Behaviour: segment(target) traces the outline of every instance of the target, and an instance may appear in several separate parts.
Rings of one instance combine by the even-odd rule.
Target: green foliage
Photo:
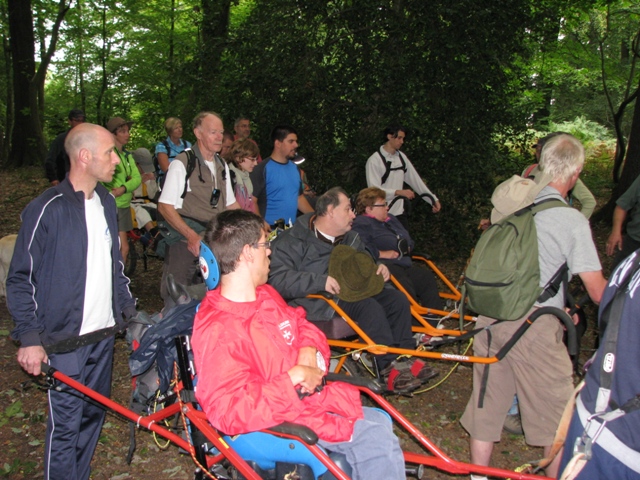
[[[637,35],[640,18],[640,8],[637,2],[624,0],[604,3],[588,1],[570,4],[555,14],[557,35],[545,43],[543,47],[533,46],[535,54],[530,65],[532,76],[532,91],[541,94],[538,79],[544,78],[545,86],[549,88],[549,96],[538,97],[536,103],[539,107],[543,101],[550,101],[549,117],[542,120],[543,125],[549,120],[555,122],[570,121],[574,118],[584,116],[613,130],[613,113],[628,94],[630,88],[635,88],[639,82],[631,50],[633,38]],[[626,115],[623,124],[623,130],[628,137],[631,126],[631,115]],[[610,97],[606,97],[605,84]]]
[[[24,416],[22,409],[22,401],[16,401],[4,409],[4,412],[0,412],[0,428],[4,425],[12,418],[18,416]]]
[[[573,119],[575,120],[558,123],[550,122],[550,131],[561,131],[569,133],[575,136],[584,144],[592,143],[596,141],[602,142],[603,141],[611,140],[612,134],[607,128],[593,121],[589,120],[585,116],[580,116]]]
[[[104,125],[109,117],[117,115],[136,121],[130,146],[149,146],[151,142],[164,136],[162,122],[169,116],[186,116],[186,126],[197,107],[190,104],[193,81],[197,68],[194,63],[197,53],[199,15],[196,8],[199,2],[195,0],[177,0],[173,9],[170,2],[162,0],[147,1],[81,0],[68,13],[67,26],[64,31],[60,59],[54,65],[56,73],[47,84],[47,116],[50,120],[49,139],[66,127],[66,115],[71,108],[84,108],[90,121]],[[104,79],[107,88],[100,98]],[[173,33],[171,29],[172,19],[174,24]]]
[[[442,199],[444,213],[434,217],[432,227],[447,233],[442,235],[444,247],[453,253],[463,236],[468,239],[469,219],[475,217],[493,187],[495,171],[501,168],[503,153],[492,141],[496,132],[515,131],[527,114],[514,107],[525,75],[519,63],[528,53],[522,46],[522,33],[530,20],[524,2],[513,0],[497,8],[470,5],[466,2],[430,2],[410,1],[399,4],[372,0],[357,2],[326,2],[256,1],[250,11],[243,2],[232,13],[232,29],[220,87],[221,112],[229,118],[241,113],[250,115],[255,123],[257,139],[269,151],[268,134],[273,125],[283,121],[297,126],[303,154],[311,161],[305,165],[309,178],[319,192],[338,183],[354,193],[365,186],[364,162],[382,143],[381,132],[388,123],[403,123],[409,130],[404,150],[428,184]]]
[[[426,208],[418,209],[411,222],[418,240],[442,256],[464,256],[477,237],[476,221],[488,213],[488,201],[495,184],[532,162],[531,143],[544,131],[565,130],[597,145],[608,135],[589,122],[611,129],[611,111],[626,94],[634,65],[627,51],[637,29],[639,8],[628,0],[610,2],[551,0],[512,0],[491,4],[454,0],[308,0],[233,0],[228,18],[222,18],[227,0],[76,0],[66,17],[56,57],[46,82],[46,135],[49,140],[66,128],[66,115],[71,108],[83,108],[92,122],[104,124],[111,115],[123,116],[135,122],[128,148],[149,147],[165,135],[161,125],[168,115],[183,118],[186,138],[193,140],[189,121],[201,108],[220,112],[228,128],[239,114],[249,116],[264,157],[270,153],[269,134],[274,124],[289,123],[298,129],[308,177],[318,192],[339,184],[354,193],[365,186],[364,164],[382,142],[381,133],[386,124],[400,123],[409,129],[404,151],[444,204],[441,214],[433,215]],[[46,27],[56,11],[52,2],[34,0],[36,39],[46,40]],[[0,75],[0,132],[2,128],[3,91],[7,88]],[[613,106],[608,105],[604,93],[601,64]],[[206,64],[218,54],[216,65]]]
[[[37,466],[36,462],[27,460],[27,461],[18,458],[14,458],[10,463],[5,462],[2,467],[0,471],[0,477],[9,478],[15,478],[15,474],[32,474]]]

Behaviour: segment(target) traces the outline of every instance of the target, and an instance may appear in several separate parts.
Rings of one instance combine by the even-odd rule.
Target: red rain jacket
[[[221,296],[219,288],[208,293],[195,317],[192,340],[195,364],[198,377],[196,397],[212,425],[227,434],[234,435],[271,427],[286,421],[302,424],[314,430],[322,440],[333,442],[348,441],[352,436],[354,421],[364,418],[358,390],[349,385],[338,382],[326,386],[322,391],[300,400],[287,372],[296,364],[300,347],[315,346],[329,366],[329,348],[324,334],[307,320],[303,309],[290,307],[270,285],[264,285],[257,288],[255,302],[239,303],[230,301]]]

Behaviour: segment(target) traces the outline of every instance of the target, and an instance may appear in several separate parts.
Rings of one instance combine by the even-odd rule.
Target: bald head
[[[76,189],[85,191],[86,197],[90,198],[97,182],[111,182],[117,166],[121,161],[115,151],[115,145],[113,135],[103,127],[93,124],[83,123],[71,130],[67,136],[65,143],[65,147],[70,159],[70,166],[69,179]]]
[[[70,159],[72,165],[79,155],[82,149],[86,149],[93,154],[97,153],[96,148],[101,141],[107,141],[113,144],[113,139],[111,134],[104,128],[98,125],[87,123],[82,123],[70,131],[67,136],[65,142],[65,149]]]

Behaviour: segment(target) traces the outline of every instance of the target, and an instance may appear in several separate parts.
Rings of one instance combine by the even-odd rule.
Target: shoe
[[[406,363],[408,364],[409,370],[416,379],[420,380],[421,384],[426,384],[430,380],[438,376],[439,372],[434,369],[421,360],[416,358],[410,358]]]
[[[148,232],[146,232],[140,237],[140,241],[145,248],[147,248],[153,243],[153,239],[152,235]]]
[[[401,395],[408,394],[420,387],[422,383],[417,378],[413,376],[409,370],[403,370],[401,371],[396,368],[392,368],[386,380],[387,388],[390,392]]]
[[[516,435],[523,435],[524,433],[521,422],[521,418],[519,414],[513,415],[507,415],[503,425],[503,430],[511,434]]]
[[[158,231],[153,235],[151,244],[150,245],[150,250],[155,253],[156,250],[159,243],[163,240],[164,240],[164,236]]]

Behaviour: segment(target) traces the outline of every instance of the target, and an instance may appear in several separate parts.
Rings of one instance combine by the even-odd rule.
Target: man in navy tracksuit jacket
[[[114,152],[113,138],[108,131],[96,125],[82,124],[70,131],[65,144],[71,163],[71,169],[66,179],[31,202],[22,213],[22,221],[7,281],[7,303],[16,325],[11,337],[20,342],[17,359],[28,374],[39,375],[41,362],[46,362],[62,372],[104,395],[110,396],[114,336],[73,349],[64,347],[59,353],[46,354],[62,341],[123,324],[123,316],[128,319],[135,314],[135,302],[130,293],[119,250],[117,217],[114,198],[98,181],[110,181],[119,159]],[[49,390],[49,409],[45,445],[45,479],[89,479],[90,465],[104,419],[104,410],[69,393],[69,388],[61,384],[61,391]]]

